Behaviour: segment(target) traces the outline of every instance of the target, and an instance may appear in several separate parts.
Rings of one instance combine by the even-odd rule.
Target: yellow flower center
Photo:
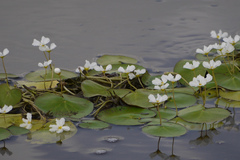
[[[59,126],[58,129],[62,129],[62,126]]]
[[[29,124],[31,124],[31,121],[26,122]]]

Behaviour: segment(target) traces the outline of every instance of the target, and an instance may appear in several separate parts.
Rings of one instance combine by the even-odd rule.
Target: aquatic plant
[[[39,67],[45,68],[25,75],[25,80],[18,81],[11,78],[19,76],[8,74],[4,68],[5,74],[0,74],[0,78],[4,79],[0,85],[0,105],[2,108],[0,116],[0,140],[4,140],[12,135],[26,134],[27,133],[32,134],[32,143],[59,143],[68,138],[72,137],[78,131],[73,121],[80,121],[79,127],[91,129],[101,129],[108,128],[110,124],[119,125],[141,125],[144,133],[154,136],[161,137],[175,137],[183,135],[189,130],[202,130],[203,124],[208,129],[221,126],[227,117],[231,114],[227,109],[229,107],[239,107],[238,99],[240,88],[239,55],[240,43],[238,34],[233,38],[226,33],[220,30],[218,34],[213,30],[210,37],[220,39],[219,43],[205,45],[202,49],[198,48],[196,51],[196,60],[180,60],[175,66],[173,72],[168,72],[154,76],[150,75],[146,68],[137,64],[137,60],[133,58],[119,55],[104,55],[98,58],[96,62],[90,62],[86,60],[83,66],[77,66],[76,73],[64,70],[54,67],[50,54],[57,44],[53,43],[48,47],[47,45],[51,39],[43,36],[40,41],[34,39],[32,45],[39,47],[39,50],[43,52],[46,59],[45,63],[39,63]],[[215,98],[216,107],[210,107],[206,101],[210,98]],[[10,109],[6,109],[5,105],[12,106],[13,110],[12,114],[6,114],[3,110],[10,111]],[[2,59],[9,52],[5,49],[2,55]],[[9,80],[15,82],[14,86],[8,85]],[[45,140],[46,136],[51,137],[51,140]],[[23,118],[23,115],[27,115],[27,119]],[[91,119],[85,119],[86,116]]]

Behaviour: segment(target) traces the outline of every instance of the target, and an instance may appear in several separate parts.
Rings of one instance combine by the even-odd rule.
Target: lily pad
[[[223,92],[225,91],[220,90],[220,92],[219,92],[221,97],[227,99],[236,101],[240,101],[240,91],[236,91],[232,92],[232,91],[227,92],[229,91]]]
[[[142,130],[145,133],[153,136],[162,137],[177,137],[185,134],[187,131],[184,127],[178,124],[170,123],[164,123],[161,125],[151,125],[143,127]]]
[[[144,124],[138,121],[142,118],[152,117],[156,115],[155,112],[147,109],[137,108],[139,107],[121,106],[116,106],[118,107],[113,107],[109,109],[104,110],[99,113],[97,117],[99,119],[102,121],[112,124],[119,125],[139,125]]]
[[[240,101],[234,101],[222,98],[218,99],[215,101],[215,104],[226,107],[240,108]]]
[[[222,120],[226,118],[230,115],[230,112],[224,109],[220,108],[211,108],[207,109],[205,108],[201,105],[198,105],[184,109],[180,111],[179,112],[179,117],[180,117],[185,120],[189,122],[198,123],[211,123],[216,122]]]
[[[35,101],[36,106],[42,111],[45,113],[50,113],[57,117],[64,116],[66,116],[76,118],[80,118],[85,116],[91,113],[93,109],[93,103],[85,99],[77,97],[64,94],[62,96],[55,94],[50,93],[46,93],[38,97]]]
[[[59,82],[55,80],[53,81],[46,81],[45,83],[43,82],[35,82],[21,81],[17,81],[18,84],[22,86],[23,85],[27,86],[28,87],[35,87],[37,89],[45,89],[45,85],[47,89],[50,88],[50,84],[52,89],[53,88],[57,87],[57,85]]]
[[[125,96],[122,100],[129,105],[137,106],[139,107],[146,108],[153,107],[153,104],[149,102],[148,95],[149,97],[149,94],[157,95],[158,92],[161,95],[166,94],[162,91],[154,90],[140,89],[136,90],[136,91]],[[187,107],[194,104],[196,102],[196,98],[194,96],[182,93],[175,93],[174,97],[178,108],[182,108]],[[166,106],[171,108],[175,108],[175,106],[172,99],[170,97],[172,96],[172,93],[167,93],[167,94],[170,99],[169,98],[169,102],[166,102]]]
[[[3,128],[7,128],[12,125],[17,124],[19,124],[20,123],[22,119],[22,115],[20,114],[0,114],[0,127]]]
[[[240,74],[239,72],[237,73],[232,75],[226,74],[216,74],[217,85],[218,84],[220,86],[230,90],[240,90]]]
[[[50,127],[48,126],[52,124],[55,125],[56,125],[56,121],[55,120],[51,120],[53,121],[48,122],[44,127],[40,129],[35,132],[31,133],[31,143],[34,144],[45,144],[56,143],[56,142],[61,140],[62,141],[70,138],[76,134],[77,133],[77,129],[73,123],[69,121],[65,122],[65,125],[63,126],[68,126],[70,127],[70,131],[65,131],[61,133],[54,133],[49,131]]]
[[[14,74],[7,73],[7,77],[10,78],[16,79],[20,77]],[[0,73],[0,79],[5,79],[6,76],[5,73]]]
[[[192,60],[179,60],[181,61],[177,62],[174,68],[174,72],[175,72],[181,75],[188,83],[193,80],[193,77],[195,77],[200,74],[200,75],[204,76],[206,72],[206,69],[201,65],[199,65],[199,67],[195,69],[195,75],[193,71],[188,69],[184,68],[183,67],[186,62],[192,63]],[[182,84],[187,85],[187,83],[182,79],[181,79],[178,81]]]
[[[22,97],[22,93],[20,89],[16,88],[12,88],[11,86],[11,88],[6,84],[1,84],[0,87],[0,106],[9,105],[14,105],[20,102]]]
[[[81,124],[80,122],[79,126],[82,128],[93,129],[102,129],[110,127],[108,126],[110,125],[106,123],[101,121],[95,120],[83,120]]]
[[[8,138],[12,135],[9,131],[3,128],[0,128],[0,141]]]
[[[128,63],[132,64],[136,64],[137,62],[137,60],[133,58],[125,56],[117,55],[105,55],[101,56],[101,57],[97,59],[97,63],[101,65],[116,64]]]
[[[27,79],[29,81],[44,81],[45,74],[45,70],[38,70],[38,71],[27,73],[29,74],[25,75],[25,79]],[[61,70],[61,77],[62,79],[66,79],[75,77],[79,76],[75,73],[70,71],[65,70]],[[52,79],[55,80],[60,80],[59,75],[57,75],[57,74],[53,72],[53,79],[52,76],[52,71],[50,68],[48,71],[47,69],[47,73],[46,76],[45,81],[51,81]]]
[[[193,123],[186,121],[179,117],[177,117],[173,119],[169,122],[177,123],[185,127],[186,129],[191,130],[201,131],[203,128],[203,124],[204,123]],[[203,129],[208,129],[207,130],[214,128],[212,127],[217,128],[218,128],[222,126],[224,124],[221,122],[217,123],[211,124],[205,124],[207,125],[207,128],[206,127]]]
[[[11,132],[11,134],[15,136],[20,135],[26,134],[29,133],[29,130],[21,127],[16,126],[12,126],[7,129]]]
[[[89,80],[86,80],[82,82],[81,86],[82,92],[83,90],[84,97],[92,97],[96,96],[111,97],[111,95],[115,95],[115,94],[119,97],[121,98],[128,94],[128,93],[133,92],[129,89],[112,89],[109,87],[104,86],[97,83],[93,81]]]

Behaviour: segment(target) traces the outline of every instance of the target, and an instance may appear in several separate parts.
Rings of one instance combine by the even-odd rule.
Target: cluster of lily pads
[[[6,48],[0,55],[3,63],[4,73],[0,74],[1,81],[0,90],[0,140],[6,139],[13,135],[25,134],[28,133],[32,143],[55,143],[71,137],[78,131],[73,122],[79,122],[78,126],[82,128],[99,129],[109,128],[110,124],[115,125],[141,125],[144,133],[154,136],[163,137],[175,137],[183,135],[189,130],[202,130],[204,125],[209,129],[222,126],[225,119],[231,114],[227,107],[239,107],[240,82],[239,63],[240,36],[237,35],[233,38],[221,30],[217,33],[213,30],[210,37],[219,39],[219,42],[196,50],[196,60],[180,60],[175,66],[173,72],[167,72],[160,75],[152,75],[142,66],[138,65],[136,59],[129,57],[117,55],[104,55],[97,59],[97,61],[90,63],[87,59],[84,66],[78,66],[74,72],[60,69],[55,67],[51,55],[52,50],[56,47],[56,43],[46,46],[50,42],[49,38],[44,37],[39,41],[34,39],[32,46],[38,46],[40,51],[42,51],[46,60],[42,63],[38,63],[38,67],[42,67],[45,69],[29,73],[22,77],[7,73],[4,63],[4,57],[10,52]],[[209,99],[216,98],[215,107],[207,103]]]

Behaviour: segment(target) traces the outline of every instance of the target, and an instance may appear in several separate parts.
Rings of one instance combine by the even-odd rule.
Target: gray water
[[[37,69],[38,62],[43,62],[44,56],[37,48],[31,45],[34,38],[40,40],[41,36],[49,37],[52,42],[56,43],[57,47],[52,53],[52,58],[55,66],[74,71],[77,66],[84,64],[86,59],[92,61],[104,54],[118,54],[130,56],[138,59],[139,63],[153,73],[160,73],[166,71],[172,71],[175,63],[181,59],[194,59],[196,49],[217,42],[210,38],[210,31],[222,29],[232,35],[239,34],[240,30],[240,0],[235,0],[0,0],[0,51],[7,47],[11,52],[5,59],[6,67],[8,72],[21,75]],[[45,159],[49,160],[62,159],[102,159],[107,160],[113,159],[117,160],[124,159],[128,160],[137,159],[142,160],[151,159],[149,155],[157,150],[158,138],[150,137],[142,133],[140,127],[125,127],[113,126],[112,129],[99,131],[80,129],[74,137],[63,142],[61,146],[55,144],[43,145],[31,144],[26,141],[26,136],[13,137],[6,142],[6,146],[13,154],[9,156],[5,154],[1,159],[33,159],[40,160]],[[181,160],[189,159],[200,160],[229,159],[234,160],[239,158],[239,132],[233,129],[229,131],[223,128],[218,129],[219,134],[212,137],[209,141],[199,145],[194,145],[191,140],[198,139],[200,132],[190,132],[174,140],[174,154],[179,156]],[[172,138],[162,138],[160,145],[160,150],[168,155],[172,154]],[[124,139],[116,143],[109,143],[98,140],[107,135],[122,136]],[[97,155],[90,153],[94,149],[102,147],[112,149],[107,154]],[[235,120],[238,126],[239,120],[239,110],[236,110],[236,116]],[[163,159],[157,156],[152,159]],[[0,73],[4,68],[0,67]],[[1,148],[4,142],[0,142]]]

